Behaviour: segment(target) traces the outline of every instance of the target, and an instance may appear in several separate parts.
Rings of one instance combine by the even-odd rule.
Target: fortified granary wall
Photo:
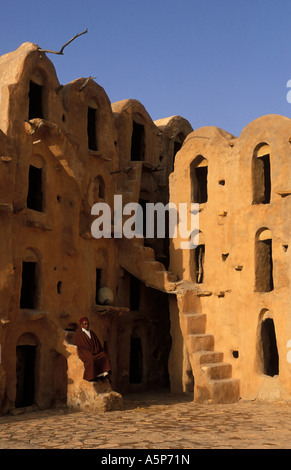
[[[79,408],[86,393],[86,408],[115,406],[117,394],[168,387],[172,392],[191,393],[195,402],[234,402],[240,398],[289,399],[291,386],[286,344],[291,336],[289,291],[290,269],[289,257],[290,211],[289,165],[291,128],[289,119],[278,116],[265,116],[248,125],[237,138],[213,126],[194,130],[186,119],[176,115],[153,122],[142,103],[132,99],[111,103],[104,89],[91,78],[80,78],[66,85],[59,83],[53,64],[37,45],[25,42],[17,50],[0,57],[0,216],[1,220],[0,305],[0,409],[2,413],[33,406],[44,408],[58,404],[68,404]],[[114,238],[114,198],[121,195],[123,203],[139,203],[144,209],[148,202],[199,203],[199,241],[195,249],[180,250],[180,238],[138,238]],[[80,316],[88,316],[91,328],[96,332],[109,356],[112,369],[112,382],[107,405],[99,400],[103,392],[82,381],[82,366],[72,342]],[[98,202],[108,203],[112,216],[112,237],[98,239],[92,236],[92,206]]]
[[[3,412],[32,405],[46,407],[59,402],[66,404],[70,383],[80,379],[72,377],[72,337],[81,316],[88,315],[91,329],[96,331],[110,358],[112,369],[112,387],[121,392],[157,387],[169,387],[168,360],[171,342],[168,300],[163,287],[169,248],[159,241],[125,250],[112,238],[95,239],[91,233],[91,207],[98,202],[107,202],[113,212],[114,195],[122,195],[123,203],[168,200],[168,177],[176,150],[175,137],[179,140],[193,130],[187,120],[174,116],[167,119],[160,127],[153,122],[142,104],[135,100],[126,100],[112,105],[104,89],[91,79],[81,78],[63,86],[59,82],[52,63],[36,44],[24,43],[17,50],[0,57],[1,104],[0,109],[1,180],[0,199],[1,237],[2,244],[0,284],[1,306],[0,340],[1,344],[0,385],[0,406]],[[154,278],[159,267],[159,290],[135,278],[136,270],[130,256],[137,257],[143,263],[150,261],[143,273],[149,280]],[[25,373],[28,362],[32,364]]]
[[[288,360],[288,342],[291,338],[290,321],[290,193],[290,152],[291,120],[275,114],[261,117],[249,124],[237,138],[217,128],[207,127],[196,130],[187,137],[175,161],[175,170],[170,176],[170,199],[177,204],[181,201],[199,203],[199,237],[196,250],[178,250],[179,239],[173,240],[170,256],[170,269],[187,280],[200,286],[199,301],[196,295],[195,312],[205,315],[207,319],[205,332],[213,334],[215,339],[215,349],[224,353],[224,361],[232,365],[232,376],[240,379],[240,396],[250,399],[289,399],[291,387],[291,366]]]

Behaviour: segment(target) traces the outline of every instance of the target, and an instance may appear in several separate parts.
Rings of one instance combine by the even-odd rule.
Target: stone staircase
[[[185,343],[187,348],[194,378],[194,402],[201,403],[205,402],[210,403],[231,403],[236,402],[239,398],[239,380],[232,378],[232,365],[223,361],[223,353],[215,351],[214,346],[214,336],[206,333],[206,314],[191,312],[185,312],[179,309],[180,315],[180,324]]]
[[[170,293],[176,290],[178,281],[177,276],[173,273],[166,270],[163,264],[155,260],[154,250],[152,248],[144,246],[144,242],[143,238],[127,239],[123,238],[117,241],[119,248],[119,261],[121,266],[134,276],[141,280],[147,287],[152,287],[161,291]]]
[[[177,276],[173,273],[166,271],[164,265],[156,260],[154,250],[150,247],[144,246],[144,238],[138,238],[128,239],[124,237],[115,240],[119,247],[119,261],[121,266],[131,274],[139,279],[148,286],[166,292],[174,291],[176,287]],[[123,208],[127,203],[138,202],[140,191],[140,184],[142,169],[144,162],[129,162],[128,168],[123,169],[122,173],[117,180],[117,189],[122,195]],[[123,222],[130,216],[123,216]]]
[[[189,307],[196,304],[188,299],[199,294],[192,283],[192,287],[185,282],[177,280],[177,276],[173,273],[167,271],[161,263],[155,261],[154,252],[151,248],[143,246],[143,239],[137,239],[131,240],[121,239],[119,253],[120,265],[147,285],[170,294],[177,296],[180,319],[180,324],[182,333],[188,353],[194,379],[194,402],[201,403],[233,403],[239,399],[240,393],[239,380],[232,378],[232,365],[223,361],[224,353],[215,351],[214,335],[206,333],[206,314],[189,311]],[[187,296],[187,302],[182,301]]]
[[[155,254],[152,248],[144,246],[144,238],[138,238],[128,239],[124,238],[116,240],[119,246],[119,262],[121,266],[148,286],[177,296],[181,329],[188,353],[194,379],[194,402],[201,403],[232,403],[238,400],[240,391],[239,380],[232,378],[232,365],[223,361],[223,353],[214,350],[214,336],[206,333],[206,314],[189,311],[190,304],[195,305],[195,301],[188,303],[192,296],[200,295],[195,285],[186,281],[179,281],[176,274],[166,270],[163,264],[155,260]],[[123,204],[138,201],[140,187],[139,184],[142,167],[135,162],[135,166],[127,172],[126,188],[123,192]],[[182,301],[187,296],[186,303]]]

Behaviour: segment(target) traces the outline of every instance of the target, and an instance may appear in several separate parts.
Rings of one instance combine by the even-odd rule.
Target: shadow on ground
[[[167,390],[160,390],[138,393],[130,393],[123,395],[124,410],[130,410],[138,408],[146,409],[155,406],[169,406],[184,403],[189,403],[193,402],[193,393],[174,394]]]

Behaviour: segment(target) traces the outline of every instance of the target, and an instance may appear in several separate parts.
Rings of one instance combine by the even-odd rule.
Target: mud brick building
[[[132,99],[111,103],[104,89],[91,78],[81,78],[65,85],[59,83],[53,64],[37,45],[25,42],[17,50],[0,57],[0,216],[1,220],[0,295],[0,336],[1,352],[0,375],[0,411],[4,413],[31,406],[42,408],[65,403],[78,408],[85,400],[87,408],[108,409],[119,406],[123,393],[168,387],[173,392],[192,393],[195,402],[233,402],[241,398],[289,399],[291,391],[290,374],[286,345],[291,335],[289,298],[290,266],[290,196],[288,160],[290,156],[291,121],[281,116],[265,116],[248,125],[238,139],[217,128],[207,127],[194,131],[187,120],[178,116],[153,121],[142,104]],[[106,202],[114,211],[114,195],[122,195],[123,203],[138,202],[143,207],[149,202],[199,202],[199,245],[193,250],[179,250],[179,239],[139,238],[93,238],[91,231],[92,217],[91,208],[97,202]],[[89,316],[91,327],[98,335],[109,355],[112,367],[112,385],[99,388],[82,380],[82,366],[72,341],[80,316]]]

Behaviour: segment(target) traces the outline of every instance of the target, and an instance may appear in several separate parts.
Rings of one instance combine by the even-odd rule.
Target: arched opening
[[[199,243],[195,248],[190,251],[191,255],[190,265],[190,269],[192,281],[198,284],[202,284],[204,280],[205,273],[204,272],[205,250],[205,240],[203,235],[199,230]]]
[[[131,160],[134,161],[140,161],[144,160],[145,154],[145,129],[143,124],[137,123],[137,122],[133,120],[133,124],[131,142]]]
[[[43,86],[31,80],[29,84],[29,120],[37,118],[43,119],[44,118],[43,107]]]
[[[98,150],[97,127],[97,106],[96,104],[92,99],[87,109],[87,128],[88,148],[89,150],[96,151]]]
[[[272,235],[270,230],[266,228],[261,228],[257,233],[255,239],[255,290],[259,292],[268,292],[274,290],[273,273],[272,245]]]
[[[30,165],[29,168],[28,184],[27,203],[27,208],[37,211],[42,212],[43,210],[43,170],[40,166],[39,168],[33,165]]]
[[[275,327],[273,319],[270,314],[269,310],[264,310],[261,314],[260,318],[259,327],[259,347],[258,351],[259,355],[259,365],[260,371],[266,375],[270,376],[274,376],[279,374],[279,358],[276,337]]]
[[[207,202],[208,198],[207,180],[208,178],[208,161],[204,157],[200,155],[200,156],[196,157],[191,164],[190,168],[191,188],[191,200],[193,203],[197,203],[201,204]]]
[[[278,375],[279,373],[279,360],[277,346],[275,330],[273,319],[268,318],[262,322],[261,329],[261,337],[263,353],[263,368],[264,374],[271,376]]]
[[[271,195],[271,178],[270,155],[270,151],[269,147],[266,143],[262,143],[257,146],[254,152],[252,162],[252,174],[253,196],[253,204],[266,204],[270,203]]]
[[[62,281],[58,281],[57,286],[57,293],[60,294],[62,293]]]
[[[40,264],[37,256],[35,252],[31,249],[27,249],[24,254],[22,265],[22,277],[20,299],[20,308],[25,309],[35,309],[39,307],[39,292],[40,270]]]
[[[28,119],[46,119],[47,114],[48,110],[47,108],[48,100],[48,90],[46,85],[47,79],[46,72],[39,68],[37,68],[32,71],[28,85]]]
[[[36,282],[37,284],[36,275],[36,268],[37,264],[33,261],[22,261],[22,284],[21,289],[20,308],[34,309],[36,304]]]
[[[15,407],[17,408],[29,406],[33,405],[35,401],[36,371],[37,366],[38,340],[33,334],[23,334],[18,340],[16,348],[16,390]]]

